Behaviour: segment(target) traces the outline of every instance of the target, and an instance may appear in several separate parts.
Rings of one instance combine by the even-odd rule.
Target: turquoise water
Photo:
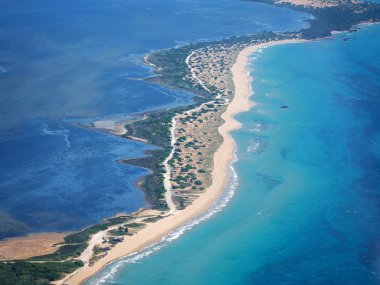
[[[152,70],[141,65],[143,56],[153,50],[169,48],[191,42],[222,38],[265,30],[283,31],[300,29],[306,26],[307,14],[263,4],[229,0],[170,0],[68,0],[62,1],[40,0],[0,0],[0,231],[0,239],[34,232],[74,230],[97,222],[120,212],[131,212],[148,205],[142,192],[135,187],[136,180],[148,171],[117,162],[123,158],[142,156],[144,151],[152,147],[82,127],[94,121],[103,119],[119,121],[131,115],[155,109],[168,108],[191,103],[193,94],[159,86],[140,79],[152,76]]]
[[[180,231],[170,236],[172,243],[161,243],[137,256],[114,263],[87,284],[333,284],[379,284],[380,272],[380,212],[379,180],[380,172],[380,116],[378,111],[380,106],[380,25],[365,28],[354,34],[341,34],[332,39],[322,41],[272,47],[261,53],[253,54],[250,68],[255,78],[253,85],[255,91],[254,100],[257,104],[252,110],[237,117],[244,126],[233,134],[238,144],[237,161],[234,165],[237,174],[226,194],[230,195],[235,191],[234,197],[221,212],[196,226],[179,238]]]

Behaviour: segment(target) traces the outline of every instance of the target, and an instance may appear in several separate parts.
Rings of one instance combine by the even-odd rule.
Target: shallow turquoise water
[[[159,86],[140,79],[151,76],[153,71],[141,65],[142,57],[151,51],[178,46],[187,43],[222,38],[265,30],[283,31],[298,30],[308,25],[304,20],[310,18],[307,14],[263,4],[231,0],[209,0],[205,1],[161,0],[68,0],[62,1],[40,0],[0,0],[0,225],[0,239],[34,232],[74,230],[94,223],[120,212],[132,212],[147,205],[143,193],[135,187],[136,181],[146,170],[119,163],[119,159],[141,156],[148,146],[81,127],[83,123],[90,123],[96,120],[120,120],[130,115],[156,109],[185,105],[192,102],[192,94]]]
[[[251,70],[256,78],[253,84],[257,104],[252,110],[238,116],[244,127],[233,134],[238,144],[237,160],[235,167],[238,177],[238,186],[234,196],[226,208],[208,220],[194,227],[184,235],[158,250],[145,251],[149,257],[129,259],[115,263],[91,280],[87,284],[340,284],[379,284],[380,190],[379,184],[380,156],[379,110],[380,104],[380,26],[370,26],[352,35],[342,34],[325,41],[272,47],[259,54],[252,55]],[[348,36],[352,40],[344,41]]]

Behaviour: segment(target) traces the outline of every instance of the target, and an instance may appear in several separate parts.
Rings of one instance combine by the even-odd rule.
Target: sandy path
[[[249,62],[249,55],[259,49],[274,45],[301,42],[304,40],[286,40],[282,41],[276,41],[247,47],[240,52],[235,63],[232,68],[233,79],[235,86],[235,96],[221,117],[226,122],[219,127],[219,131],[223,138],[222,144],[214,155],[214,167],[212,173],[212,185],[190,205],[185,210],[178,210],[173,214],[166,217],[154,223],[150,224],[133,236],[118,244],[111,250],[107,256],[99,260],[94,266],[90,267],[86,265],[65,279],[56,283],[63,284],[64,282],[71,285],[79,284],[96,273],[109,263],[120,258],[134,253],[155,242],[159,242],[161,238],[185,223],[195,218],[211,207],[218,198],[225,188],[229,180],[230,172],[229,166],[233,160],[236,148],[235,143],[230,134],[230,132],[241,127],[240,123],[233,118],[237,114],[248,110],[254,105],[248,98],[252,94],[251,85],[252,78],[248,74],[247,66]]]
[[[93,252],[93,248],[98,244],[101,244],[103,237],[107,237],[106,236],[107,231],[100,231],[92,236],[90,242],[89,240],[89,245],[82,253],[78,259],[82,260],[85,264],[88,264]]]
[[[189,62],[191,57],[194,55],[195,51],[192,51],[187,57],[185,61],[185,62],[190,69],[192,76],[205,90],[211,93],[213,92],[203,83],[203,81],[198,78],[195,73],[193,68],[192,67]]]
[[[168,163],[172,158],[175,150],[174,145],[176,142],[175,132],[176,124],[176,117],[174,117],[171,123],[172,125],[170,129],[171,135],[171,145],[172,149],[169,155],[165,160],[163,164],[164,164],[165,170],[166,170],[164,176],[164,186],[166,190],[165,195],[165,199],[167,204],[169,208],[167,215],[171,215],[172,214],[176,211],[176,207],[173,201],[172,186],[170,179],[171,177],[172,168]]]

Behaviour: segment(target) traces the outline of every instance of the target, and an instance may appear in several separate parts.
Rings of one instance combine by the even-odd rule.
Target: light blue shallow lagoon
[[[380,272],[380,176],[380,40],[380,26],[370,26],[352,34],[340,34],[322,41],[272,47],[252,55],[250,70],[254,77],[253,88],[255,93],[252,99],[258,104],[251,110],[238,116],[244,127],[232,134],[238,144],[237,159],[234,165],[237,177],[233,176],[230,187],[211,218],[195,226],[197,220],[186,226],[191,229],[179,238],[184,228],[166,238],[172,242],[162,242],[138,255],[113,263],[86,284],[129,284],[133,285],[154,284],[266,284],[379,284]],[[225,208],[220,212],[220,206],[234,194]]]
[[[204,40],[222,38],[265,30],[283,31],[298,30],[308,25],[304,22],[310,15],[263,4],[229,0],[186,1],[182,0],[68,0],[62,1],[40,0],[0,0],[0,238],[42,231],[57,231],[78,229],[120,212],[130,212],[147,205],[143,194],[135,186],[136,180],[147,171],[116,162],[122,158],[141,156],[149,147],[101,132],[96,132],[85,127],[95,120],[120,120],[129,115],[157,109],[189,104],[192,98],[191,94],[161,87],[139,79],[151,76],[153,71],[140,65],[142,57],[152,51]]]

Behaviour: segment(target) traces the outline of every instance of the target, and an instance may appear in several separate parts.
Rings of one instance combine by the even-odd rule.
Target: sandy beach
[[[206,189],[205,193],[201,194],[193,203],[183,210],[179,210],[164,218],[148,225],[146,227],[113,248],[109,251],[108,255],[98,261],[91,267],[87,265],[55,284],[62,284],[66,283],[71,285],[80,284],[85,280],[92,276],[100,270],[106,265],[113,261],[136,252],[155,242],[158,242],[161,238],[185,223],[195,218],[208,209],[213,205],[219,197],[227,185],[230,175],[230,165],[233,160],[236,148],[235,142],[231,136],[230,132],[240,127],[240,123],[233,118],[237,114],[249,110],[254,104],[248,98],[252,94],[251,85],[252,78],[248,74],[247,66],[249,62],[249,55],[258,50],[270,46],[289,43],[301,42],[304,40],[285,40],[271,42],[247,47],[240,52],[232,69],[232,76],[235,87],[235,94],[231,102],[222,116],[224,123],[220,126],[219,131],[223,138],[222,144],[214,155],[214,165],[212,173],[212,185]]]

